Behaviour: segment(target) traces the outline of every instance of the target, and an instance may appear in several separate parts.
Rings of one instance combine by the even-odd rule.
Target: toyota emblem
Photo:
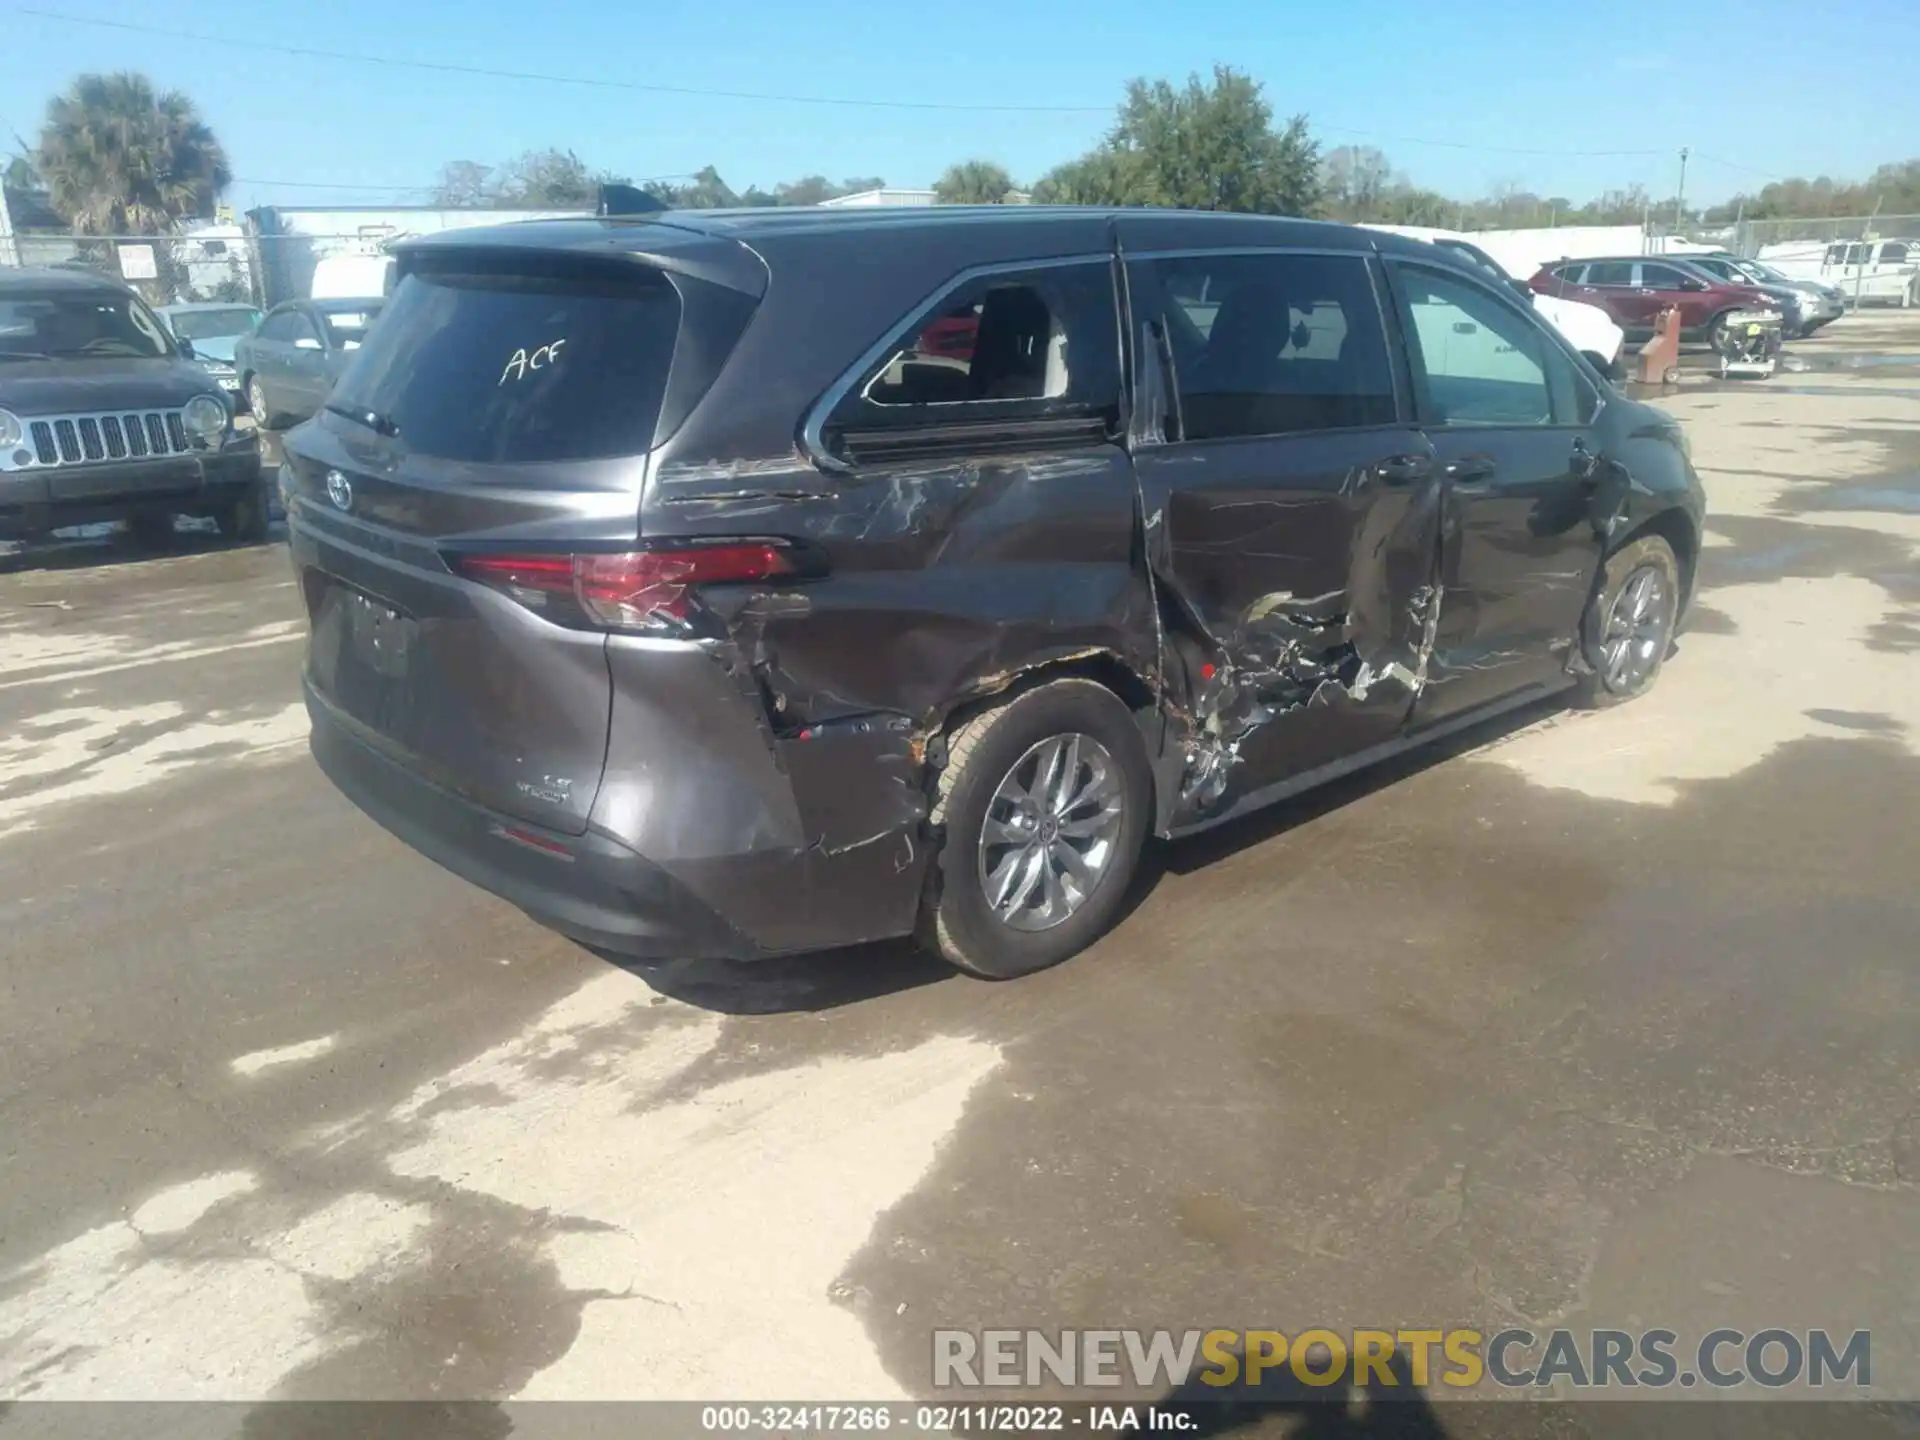
[[[343,512],[351,510],[353,496],[352,486],[346,476],[338,470],[329,470],[326,477],[326,487],[329,498],[335,507]]]

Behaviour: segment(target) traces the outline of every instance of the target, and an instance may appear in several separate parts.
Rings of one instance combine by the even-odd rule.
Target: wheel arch
[[[962,697],[946,708],[933,728],[937,733],[949,734],[986,708],[1008,702],[1024,692],[1062,679],[1079,678],[1096,682],[1114,693],[1136,715],[1156,709],[1155,691],[1149,683],[1112,650],[1096,649],[1043,661],[976,682]]]
[[[1676,619],[1676,626],[1686,618],[1695,593],[1700,537],[1696,523],[1681,505],[1670,505],[1644,519],[1609,545],[1609,554],[1650,535],[1657,535],[1666,540],[1673,551],[1680,571],[1681,589],[1680,609]]]
[[[1130,710],[1140,728],[1148,752],[1153,804],[1157,807],[1159,786],[1160,710],[1155,689],[1114,651],[1099,649],[1043,661],[982,683],[941,713],[929,736],[928,761],[937,769],[946,766],[946,741],[971,719],[990,707],[1006,704],[1029,691],[1066,679],[1086,679],[1110,691]]]

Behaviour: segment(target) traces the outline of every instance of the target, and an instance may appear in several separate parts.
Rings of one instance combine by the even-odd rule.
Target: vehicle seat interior
[[[1290,433],[1372,423],[1391,418],[1392,396],[1373,396],[1367,378],[1367,346],[1343,321],[1343,332],[1331,356],[1301,354],[1305,322],[1294,317],[1317,310],[1268,280],[1245,281],[1227,294],[1216,313],[1204,349],[1181,384],[1187,438],[1196,440],[1237,435]]]
[[[1048,306],[1038,294],[1023,285],[990,290],[982,305],[970,372],[970,399],[1031,399],[1046,396],[1054,327]]]

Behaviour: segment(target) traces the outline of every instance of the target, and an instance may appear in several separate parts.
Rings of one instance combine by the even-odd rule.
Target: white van
[[[384,297],[391,292],[394,262],[392,255],[349,255],[322,256],[315,264],[309,298],[316,300]]]
[[[1809,241],[1783,242],[1762,247],[1757,258],[1792,278],[1834,286],[1842,291],[1848,303],[1896,303],[1905,309],[1920,303],[1920,240],[1880,239],[1868,241],[1834,242]]]

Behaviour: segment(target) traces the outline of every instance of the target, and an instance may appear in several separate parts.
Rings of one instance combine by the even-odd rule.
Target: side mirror
[[[301,336],[293,342],[295,348],[304,351],[319,351],[323,348],[319,340],[310,336]]]
[[[196,350],[191,340],[181,337],[176,340],[176,351],[183,358],[191,360],[197,358]]]

